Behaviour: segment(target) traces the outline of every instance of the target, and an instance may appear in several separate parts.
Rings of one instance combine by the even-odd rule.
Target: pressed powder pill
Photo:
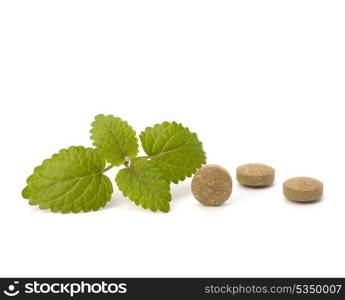
[[[272,185],[274,181],[275,175],[275,170],[271,167],[267,165],[257,163],[253,163],[247,164],[241,166],[237,168],[236,173],[237,181],[244,185],[256,187],[260,187]]]
[[[197,171],[193,178],[192,183],[192,192],[195,198],[200,202],[205,205],[210,206],[217,206],[221,205],[230,197],[232,190],[232,180],[230,175],[226,169],[220,166],[216,165],[206,165]]]
[[[293,201],[303,202],[307,202],[318,201],[322,198],[323,192],[323,183],[318,180],[313,178],[305,177],[296,177],[288,180],[284,182],[283,187],[283,192],[286,198]]]

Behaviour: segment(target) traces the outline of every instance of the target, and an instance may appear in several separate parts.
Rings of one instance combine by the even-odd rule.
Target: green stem
[[[114,166],[115,165],[110,165],[106,167],[103,171],[103,173],[104,173],[113,168]]]
[[[116,166],[110,164],[111,165],[109,165],[103,170],[103,174],[104,173],[108,171],[114,167]],[[125,167],[128,168],[130,167],[130,161],[125,161],[124,164]],[[141,158],[148,159],[151,157],[147,156],[141,156],[143,157],[138,157],[136,158]]]

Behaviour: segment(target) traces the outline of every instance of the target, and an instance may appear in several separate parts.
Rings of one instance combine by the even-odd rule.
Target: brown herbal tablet
[[[274,181],[275,175],[275,170],[271,167],[267,165],[255,163],[247,164],[241,166],[237,168],[236,173],[237,181],[244,185],[256,187],[260,187],[272,185]]]
[[[192,192],[194,196],[198,201],[207,206],[218,206],[223,204],[230,196],[232,192],[232,180],[230,175],[227,170],[220,166],[216,165],[206,165],[197,171],[193,178],[192,183]]]
[[[323,184],[319,180],[307,177],[296,177],[288,180],[284,182],[283,187],[283,192],[286,198],[293,201],[303,202],[307,202],[318,201],[322,198],[323,192]]]

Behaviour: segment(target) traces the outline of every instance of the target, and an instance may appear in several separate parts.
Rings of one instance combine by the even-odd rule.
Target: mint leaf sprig
[[[140,140],[147,156],[138,157],[139,147],[134,129],[125,121],[111,115],[97,115],[92,125],[91,136],[95,148],[77,147],[73,146],[62,150],[48,159],[44,160],[42,164],[34,169],[33,174],[27,178],[27,184],[22,193],[23,197],[29,200],[29,205],[38,205],[40,209],[49,209],[53,212],[72,213],[95,211],[105,206],[110,199],[113,192],[113,186],[111,180],[104,173],[114,167],[124,166],[117,174],[115,180],[120,191],[136,204],[153,211],[169,212],[171,196],[170,189],[170,182],[177,183],[194,174],[196,170],[206,163],[206,156],[198,137],[187,128],[175,122],[165,122],[145,129],[140,135]]]

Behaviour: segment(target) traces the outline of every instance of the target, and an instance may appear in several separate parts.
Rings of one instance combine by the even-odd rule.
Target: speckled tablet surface
[[[236,171],[236,175],[238,182],[244,185],[256,187],[260,187],[272,185],[274,181],[275,177],[275,170],[271,167],[267,165],[258,163],[252,163],[239,166]]]
[[[283,192],[286,198],[293,201],[304,202],[309,202],[318,201],[322,198],[323,194],[323,183],[316,179],[308,177],[296,177],[288,180],[284,182],[283,187]]]
[[[206,165],[197,171],[193,178],[192,183],[192,192],[195,198],[200,202],[205,205],[210,206],[218,206],[223,204],[230,196],[232,192],[232,180],[230,175],[228,171],[224,168],[220,166],[216,165]]]

